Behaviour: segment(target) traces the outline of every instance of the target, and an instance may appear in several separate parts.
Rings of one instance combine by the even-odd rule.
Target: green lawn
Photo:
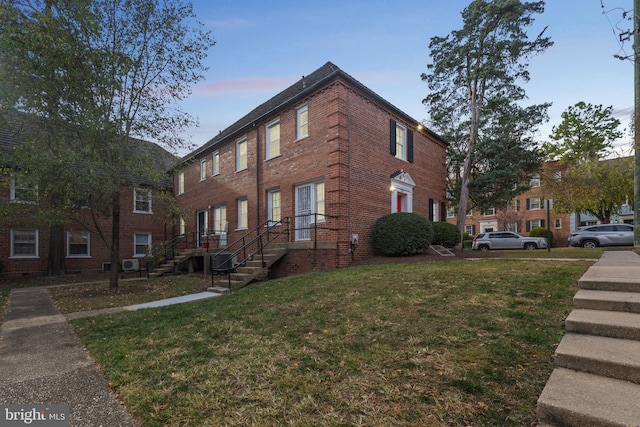
[[[269,425],[322,426],[517,426],[530,425],[535,419],[535,403],[553,367],[553,352],[563,333],[563,321],[571,308],[576,283],[590,262],[535,261],[488,259],[484,260],[361,266],[270,281],[223,297],[181,305],[76,320],[71,323],[129,409],[143,426],[262,426]]]

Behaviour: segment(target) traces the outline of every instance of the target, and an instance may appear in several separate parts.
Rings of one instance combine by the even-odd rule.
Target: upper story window
[[[14,258],[38,258],[38,245],[39,235],[37,229],[11,229],[11,252],[10,256]]]
[[[200,181],[204,181],[206,178],[206,159],[201,159],[200,162]]]
[[[544,202],[544,198],[529,198],[525,201],[527,201],[527,210],[536,210],[543,209]]]
[[[506,208],[507,212],[519,212],[521,208],[521,202],[518,198],[514,200],[510,200],[507,204]]]
[[[541,183],[540,182],[540,176],[538,175],[531,177],[529,184],[532,188],[535,188],[540,187]]]
[[[267,160],[271,159],[280,155],[280,124],[279,119],[267,125],[266,130],[266,158]]]
[[[397,123],[394,119],[390,119],[390,153],[397,158],[412,163],[413,161],[413,132]]]
[[[36,203],[38,196],[38,189],[37,185],[28,183],[23,180],[21,180],[19,176],[17,176],[11,179],[10,195],[10,199],[12,202],[29,203]]]
[[[85,230],[69,230],[67,233],[67,257],[90,257],[90,233]]]
[[[308,137],[309,134],[308,129],[308,106],[304,105],[297,109],[297,126],[296,139],[299,140]]]
[[[243,199],[238,199],[238,229],[248,229],[248,202],[246,198],[241,198]]]
[[[212,158],[212,175],[214,176],[219,174],[220,172],[220,168],[219,170],[220,165],[219,163],[220,161],[219,152],[217,151],[213,153]]]
[[[134,191],[134,212],[139,213],[152,213],[152,195],[151,190],[146,189],[142,189],[136,188]]]
[[[184,171],[180,171],[178,174],[178,195],[184,194],[185,186],[185,176]]]
[[[482,211],[481,214],[484,216],[494,216],[495,214],[495,208],[493,207],[491,208],[489,208]]]
[[[236,141],[236,171],[240,171],[246,169],[247,169],[248,163],[247,159],[248,153],[247,139],[243,137],[243,139]]]

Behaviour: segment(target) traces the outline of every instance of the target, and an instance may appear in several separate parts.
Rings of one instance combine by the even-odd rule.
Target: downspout
[[[260,184],[261,181],[260,176],[260,159],[259,152],[260,154],[259,135],[259,126],[256,126],[256,123],[254,121],[253,125],[256,131],[256,227],[260,226],[260,199],[261,201],[260,193],[261,195]]]

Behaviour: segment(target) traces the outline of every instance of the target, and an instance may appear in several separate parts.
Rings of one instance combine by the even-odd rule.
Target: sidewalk
[[[65,317],[58,312],[45,288],[24,288],[12,290],[0,332],[0,405],[68,404],[70,408],[70,425],[76,427],[98,427],[135,426],[134,421],[109,387],[107,381],[73,332]],[[209,292],[121,308],[112,311],[120,311],[162,306],[220,295]],[[99,310],[69,317],[77,318],[100,314],[107,311]]]

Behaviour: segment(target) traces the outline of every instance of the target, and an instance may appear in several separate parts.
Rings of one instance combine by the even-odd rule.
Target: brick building
[[[371,232],[374,222],[380,217],[391,212],[406,211],[419,213],[435,221],[444,219],[446,211],[445,156],[446,142],[333,64],[329,62],[256,108],[199,148],[183,158],[177,169],[174,185],[179,206],[186,212],[181,232],[187,234],[193,233],[207,245],[210,237],[224,245],[267,228],[286,229],[287,256],[273,268],[276,275],[346,266],[354,260],[372,256]]]
[[[527,236],[531,230],[537,227],[548,228],[553,234],[553,246],[566,246],[570,231],[576,228],[575,215],[557,213],[553,211],[552,200],[550,190],[544,187],[545,180],[554,179],[560,179],[567,169],[566,165],[560,165],[556,160],[545,164],[541,174],[531,177],[529,184],[531,188],[517,197],[509,203],[505,209],[497,209],[493,208],[483,212],[473,208],[467,215],[465,222],[465,230],[469,235],[474,236],[482,232],[505,230],[517,232]],[[448,208],[447,215],[447,221],[456,225],[456,211]],[[551,201],[551,209],[548,210],[547,200]]]
[[[138,179],[131,179],[132,186],[121,193],[120,200],[121,207],[120,226],[120,259],[137,260],[139,265],[143,266],[142,259],[154,243],[170,239],[173,231],[158,214],[160,204],[157,200],[158,190],[150,187],[148,181]],[[0,222],[0,276],[10,276],[30,274],[40,275],[46,273],[50,246],[50,230],[48,226],[15,214],[4,218]],[[90,209],[82,208],[76,221],[66,223],[64,230],[64,259],[66,271],[71,273],[100,271],[110,268],[110,248],[100,236],[99,229],[106,235],[109,242],[111,235],[111,219],[99,215],[95,217],[95,225]],[[40,200],[36,188],[27,188],[21,184],[20,174],[15,171],[0,177],[0,207],[5,206],[8,211],[22,211],[27,212],[38,203],[47,203]],[[155,144],[138,140],[131,140],[132,145],[138,151],[147,150],[165,174],[169,163],[177,159]],[[21,137],[19,132],[11,132],[4,128],[0,132],[0,151],[6,154]],[[159,190],[166,192],[170,187],[170,182],[166,181],[166,187]]]

